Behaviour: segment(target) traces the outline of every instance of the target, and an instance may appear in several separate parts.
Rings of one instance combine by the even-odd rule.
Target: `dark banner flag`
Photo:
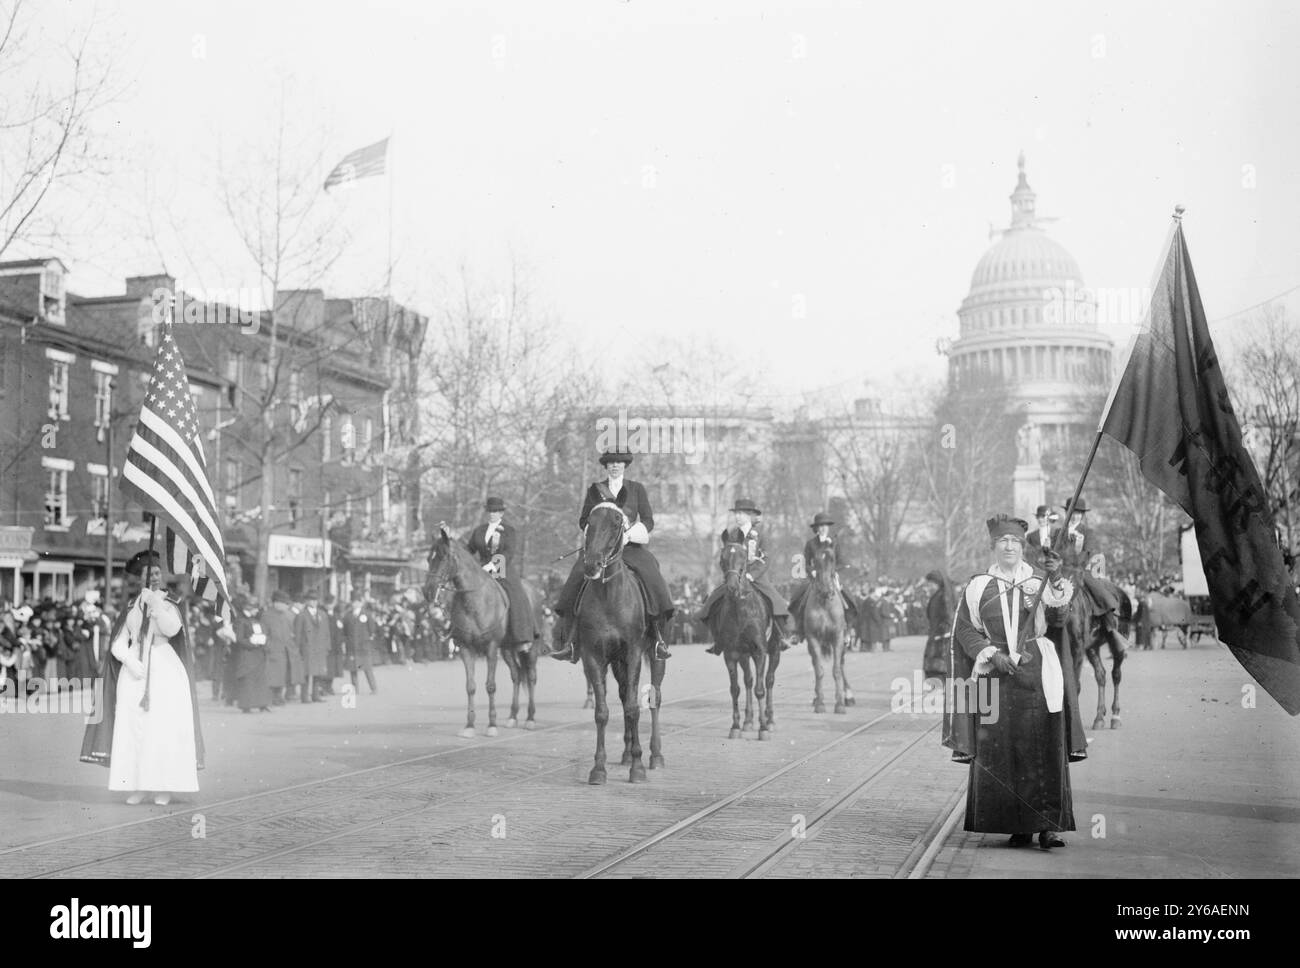
[[[1137,455],[1144,476],[1192,517],[1210,593],[1219,637],[1249,673],[1290,715],[1300,714],[1300,604],[1276,539],[1275,526],[1258,473],[1245,447],[1210,337],[1180,220],[1175,227],[1144,326],[1133,344],[1127,366],[1109,401],[1099,429]]]

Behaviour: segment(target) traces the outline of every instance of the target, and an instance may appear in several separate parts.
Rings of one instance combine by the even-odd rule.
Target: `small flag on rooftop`
[[[324,184],[325,190],[363,178],[381,176],[385,174],[389,139],[385,138],[380,142],[355,150],[343,158],[330,173]]]

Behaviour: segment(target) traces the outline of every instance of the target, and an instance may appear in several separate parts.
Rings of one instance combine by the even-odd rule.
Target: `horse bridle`
[[[724,583],[728,577],[734,574],[740,579],[745,578],[745,569],[748,565],[747,555],[743,544],[734,542],[728,542],[726,547],[736,547],[740,550],[745,559],[744,565],[740,569],[731,568],[723,571]],[[750,590],[746,581],[740,581],[741,595],[748,595]]]
[[[604,556],[601,562],[601,582],[605,583],[612,579],[619,571],[609,572],[610,565],[617,561],[619,564],[623,564],[622,553],[627,543],[627,535],[631,526],[626,515],[618,505],[607,501],[603,501],[593,506],[588,515],[588,526],[589,528],[591,514],[602,508],[617,511],[623,520],[623,525],[621,539],[615,548],[608,555]],[[584,548],[586,531],[584,527]]]

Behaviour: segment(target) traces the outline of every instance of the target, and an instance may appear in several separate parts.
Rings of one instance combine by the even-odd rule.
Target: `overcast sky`
[[[623,365],[663,361],[653,337],[710,332],[765,354],[764,380],[776,393],[889,378],[897,372],[943,373],[934,341],[956,333],[956,312],[993,227],[1005,226],[1021,148],[1040,214],[1060,217],[1046,230],[1072,252],[1088,285],[1138,290],[1149,283],[1175,201],[1187,205],[1185,227],[1207,310],[1214,319],[1300,284],[1300,10],[1288,3],[952,3],[907,4],[574,0],[562,2],[283,3],[222,1],[103,4],[135,84],[114,110],[114,148],[126,161],[105,204],[112,233],[73,241],[73,289],[90,295],[121,291],[123,276],[184,265],[178,241],[162,231],[160,247],[143,238],[140,199],[165,197],[191,247],[213,252],[224,285],[255,284],[255,275],[228,245],[211,199],[217,149],[273,132],[268,109],[286,76],[298,117],[325,132],[334,158],[394,133],[398,296],[431,310],[437,285],[463,259],[482,275],[498,273],[511,250],[530,266],[539,297],[571,331],[596,345],[613,339]],[[384,265],[388,185],[376,179],[343,194],[357,242],[327,282],[334,295],[374,286]],[[90,8],[74,3],[61,16],[79,18]]]

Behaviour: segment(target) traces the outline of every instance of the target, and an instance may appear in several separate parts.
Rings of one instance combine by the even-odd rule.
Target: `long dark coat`
[[[670,620],[675,610],[675,604],[670,591],[660,571],[658,562],[645,545],[627,544],[623,552],[623,561],[642,580],[648,600],[648,616],[661,615],[665,621]],[[654,528],[653,512],[644,485],[624,477],[622,489],[611,501],[622,509],[631,524],[642,523],[650,534]],[[584,581],[581,559],[575,563],[555,605],[555,611],[566,614],[572,610]],[[578,524],[580,529],[585,529],[591,511],[598,504],[608,499],[602,489],[608,485],[603,481],[591,484],[586,493]]]
[[[497,577],[508,596],[508,619],[507,638],[510,643],[534,642],[538,635],[532,604],[524,588],[519,561],[518,531],[512,526],[502,521],[501,527],[493,535],[491,540],[486,538],[487,524],[481,524],[472,531],[466,544],[470,552],[475,555],[481,565],[488,564],[495,555],[501,555],[504,559],[504,570]]]
[[[288,609],[281,611],[273,605],[264,615],[268,637],[267,656],[267,681],[270,688],[280,688],[297,683],[302,680],[302,664],[297,647],[294,632],[294,615]]]
[[[302,664],[302,676],[325,677],[329,674],[329,658],[333,639],[332,630],[334,619],[325,609],[318,607],[313,617],[309,608],[305,607],[296,617],[294,623],[294,637],[296,649]]]
[[[240,708],[246,710],[269,707],[272,699],[267,677],[267,652],[265,642],[255,643],[251,640],[255,634],[267,635],[265,619],[259,618],[250,618],[240,615],[235,617],[232,623],[236,637],[236,674],[235,699]]]

